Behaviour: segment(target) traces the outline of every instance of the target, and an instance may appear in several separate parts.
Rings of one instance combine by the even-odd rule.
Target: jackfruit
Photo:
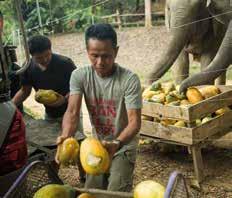
[[[195,104],[203,100],[204,100],[204,98],[201,93],[198,89],[194,87],[190,87],[190,89],[189,87],[186,93],[186,97],[187,95],[188,100],[191,104]]]
[[[62,144],[58,145],[57,154],[58,152],[58,159],[61,165],[65,166],[70,164],[74,164],[73,165],[77,162],[79,152],[79,148],[80,148],[79,144],[75,138],[71,137],[64,140]]]
[[[60,95],[56,92],[52,90],[48,90],[40,89],[36,92],[35,96],[35,100],[38,102],[46,105],[47,104],[51,104],[57,101],[57,100],[59,96]]]
[[[161,83],[159,82],[153,82],[151,86],[150,91],[157,91],[161,89]]]
[[[80,152],[80,158],[82,166],[86,173],[94,175],[97,175],[105,173],[108,171],[110,164],[110,160],[108,151],[103,147],[100,141],[94,138],[90,137],[88,137],[81,143]]]
[[[68,185],[67,185],[50,184],[41,188],[34,194],[33,198],[75,198],[76,196],[76,192],[73,188]]]

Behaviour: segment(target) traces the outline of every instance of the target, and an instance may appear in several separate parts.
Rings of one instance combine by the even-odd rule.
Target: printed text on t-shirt
[[[108,100],[100,98],[101,99],[97,99],[93,98],[95,99],[90,99],[90,112],[92,119],[92,121],[98,135],[104,135],[102,136],[109,135],[113,135],[115,132],[115,126],[114,122],[116,117],[116,102],[113,100],[112,99]]]

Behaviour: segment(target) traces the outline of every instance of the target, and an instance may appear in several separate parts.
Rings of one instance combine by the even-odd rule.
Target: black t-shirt
[[[22,85],[29,85],[33,87],[36,91],[39,89],[51,89],[55,91],[64,96],[68,93],[69,93],[69,82],[71,75],[72,71],[77,68],[76,67],[72,60],[70,58],[56,54],[52,54],[52,58],[50,63],[45,71],[42,71],[41,69],[33,60],[27,70],[23,73],[22,78]],[[67,103],[64,104],[58,107],[51,107],[44,105],[45,106],[45,110],[48,115],[49,116],[55,118],[63,116],[64,112],[65,112],[67,107]]]

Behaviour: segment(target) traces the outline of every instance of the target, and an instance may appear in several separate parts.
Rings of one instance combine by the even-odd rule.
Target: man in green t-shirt
[[[61,136],[57,140],[58,144],[68,137],[74,135],[77,127],[77,120],[80,114],[80,108],[83,95],[89,112],[93,131],[92,135],[102,141],[103,146],[105,146],[108,151],[112,161],[109,173],[97,176],[87,175],[85,186],[87,188],[96,188],[105,189],[113,191],[131,191],[138,139],[138,134],[141,124],[141,109],[142,105],[141,92],[141,87],[139,79],[137,75],[115,63],[115,59],[118,51],[116,31],[108,24],[96,24],[88,28],[85,35],[87,51],[91,66],[74,70],[71,76],[70,85],[70,94],[68,107],[63,119]]]

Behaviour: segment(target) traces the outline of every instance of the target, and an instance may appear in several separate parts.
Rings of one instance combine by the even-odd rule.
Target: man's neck
[[[106,78],[110,77],[115,73],[116,69],[116,65],[114,62],[114,64],[111,71],[108,73],[104,75],[101,74],[96,72],[98,76],[102,78]]]

